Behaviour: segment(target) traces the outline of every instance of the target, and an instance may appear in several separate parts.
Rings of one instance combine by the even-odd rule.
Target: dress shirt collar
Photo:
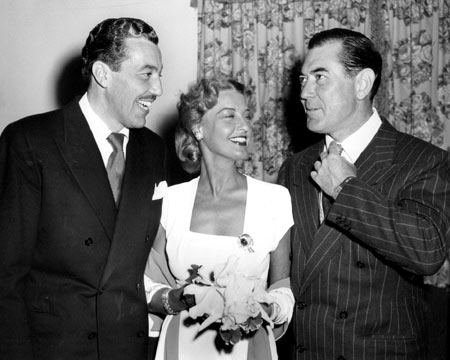
[[[344,150],[345,156],[350,162],[355,163],[360,155],[368,145],[371,141],[377,132],[380,127],[382,122],[375,108],[372,107],[373,113],[369,119],[357,130],[340,143]],[[334,140],[330,135],[326,135],[325,139],[326,143],[326,148],[328,148],[330,144]]]
[[[86,92],[80,100],[79,103],[81,110],[87,121],[102,156],[105,166],[112,151],[112,145],[108,142],[107,138],[112,132],[108,127],[104,121],[96,114],[89,103]],[[129,138],[129,129],[125,127],[118,132],[125,135],[123,144],[124,154],[126,157],[126,149]]]

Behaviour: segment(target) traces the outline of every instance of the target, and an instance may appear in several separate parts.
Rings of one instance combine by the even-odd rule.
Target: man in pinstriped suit
[[[369,39],[360,33],[343,29],[332,29],[316,34],[310,41],[301,76],[301,99],[307,115],[308,130],[325,135],[322,140],[287,160],[280,170],[279,181],[291,191],[295,224],[292,235],[292,261],[291,282],[297,302],[293,322],[295,345],[295,359],[426,359],[425,322],[427,309],[424,300],[422,276],[436,273],[445,259],[446,239],[450,239],[450,160],[446,152],[426,142],[395,130],[371,105],[379,86],[382,63],[380,54]]]

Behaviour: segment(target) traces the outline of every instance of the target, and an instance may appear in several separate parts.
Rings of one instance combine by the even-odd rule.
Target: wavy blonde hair
[[[247,97],[250,95],[243,84],[232,79],[216,78],[210,79],[201,79],[195,84],[189,87],[188,91],[180,96],[180,100],[177,106],[179,115],[178,122],[175,133],[175,147],[176,153],[181,162],[182,167],[190,174],[195,174],[200,171],[201,159],[201,152],[197,141],[192,132],[193,128],[201,123],[203,117],[207,111],[211,109],[217,104],[219,93],[225,90],[235,90]]]

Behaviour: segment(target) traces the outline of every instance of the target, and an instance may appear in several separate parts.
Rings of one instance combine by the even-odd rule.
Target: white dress
[[[201,265],[200,274],[207,278],[215,265],[225,263],[231,255],[239,256],[239,264],[236,270],[247,276],[256,276],[267,281],[271,251],[276,249],[280,240],[293,223],[290,194],[286,188],[247,177],[247,198],[243,233],[250,235],[253,240],[252,252],[242,245],[237,237],[205,234],[190,231],[191,218],[199,177],[188,182],[169,187],[163,201],[161,223],[166,232],[168,265],[177,282],[182,282],[188,278],[191,265]],[[157,351],[156,359],[210,360],[219,359],[247,359],[248,341],[244,339],[225,351],[216,328],[209,328],[198,334],[199,323],[189,322],[187,310],[176,316],[167,316],[163,324]],[[269,339],[273,359],[276,358],[275,342],[271,331],[269,331]],[[169,325],[175,330],[176,336],[172,330],[167,337]]]

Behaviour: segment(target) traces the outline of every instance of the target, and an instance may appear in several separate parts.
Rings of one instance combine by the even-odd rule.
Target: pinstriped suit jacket
[[[412,136],[398,132],[384,120],[381,128],[356,163],[358,177],[347,183],[331,207],[324,223],[319,225],[318,188],[310,177],[313,164],[323,149],[323,141],[318,143],[288,159],[280,169],[279,182],[287,187],[291,193],[295,225],[292,234],[292,264],[291,281],[297,303],[293,320],[296,344],[295,359],[426,359],[426,345],[424,341],[426,306],[423,299],[422,276],[436,272],[445,259],[445,240],[450,238],[450,160],[446,152]]]

